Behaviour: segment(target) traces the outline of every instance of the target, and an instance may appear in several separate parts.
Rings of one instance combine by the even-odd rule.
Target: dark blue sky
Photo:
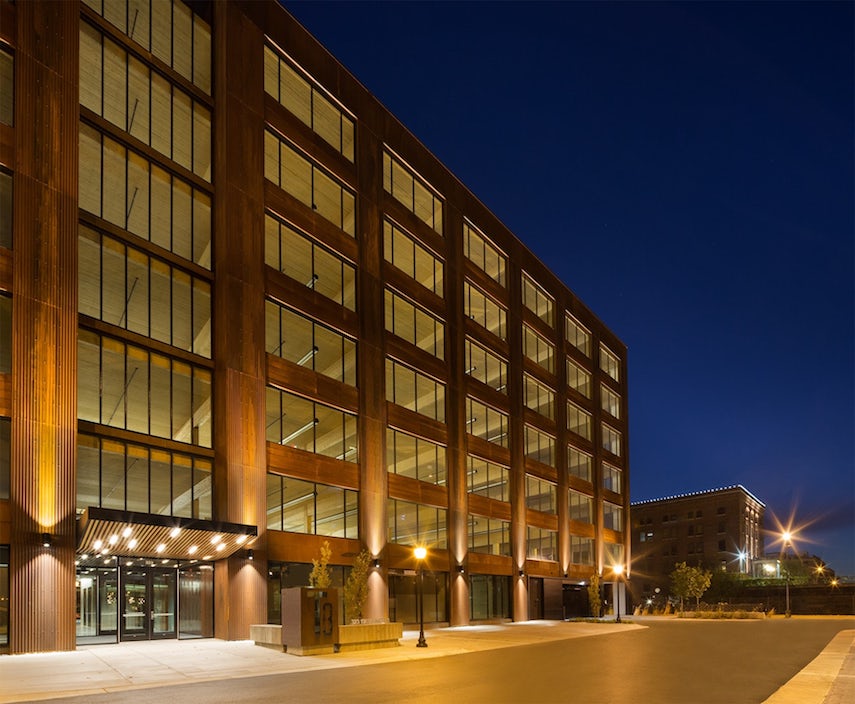
[[[614,331],[629,347],[631,500],[635,501],[741,483],[767,505],[767,529],[790,520],[806,525],[796,546],[823,557],[841,574],[855,575],[854,329],[855,325],[853,189],[853,3],[285,3],[286,7]]]

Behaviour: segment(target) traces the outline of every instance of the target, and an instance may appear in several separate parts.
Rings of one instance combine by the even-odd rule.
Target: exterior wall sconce
[[[566,571],[564,574],[564,578],[566,579],[568,578],[568,574]]]
[[[375,569],[379,569],[381,564],[381,562],[379,558],[375,558],[373,561],[373,566]]]
[[[43,547],[48,548],[52,546],[52,535],[46,532],[41,534],[42,543]]]
[[[465,569],[463,565],[458,565],[457,570],[459,574],[463,574],[465,573]]]
[[[249,561],[253,561],[254,559],[254,553],[253,549],[248,549],[246,554]]]
[[[524,575],[524,570],[520,568],[518,573],[520,577],[523,577]]]

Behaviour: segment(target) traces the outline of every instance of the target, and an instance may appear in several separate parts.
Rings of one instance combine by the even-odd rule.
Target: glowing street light
[[[789,586],[789,569],[785,564],[784,568],[785,578],[785,598],[786,602],[785,613],[786,618],[791,618]],[[792,533],[787,530],[782,533],[782,546],[785,560],[787,557],[787,545],[792,543]]]
[[[423,607],[424,597],[423,566],[423,562],[427,554],[426,547],[419,546],[414,549],[414,556],[418,563],[419,572],[418,577],[418,605],[420,628],[420,633],[418,642],[416,647],[428,647],[424,635],[424,611]]]
[[[621,622],[620,609],[620,578],[623,572],[623,564],[616,564],[618,565],[613,565],[612,570],[616,578],[615,587],[615,609],[616,617],[615,622],[620,623]]]

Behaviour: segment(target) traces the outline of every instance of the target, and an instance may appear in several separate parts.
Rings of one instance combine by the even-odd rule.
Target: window
[[[0,373],[10,373],[12,369],[12,299],[8,295],[0,294]]]
[[[387,471],[428,483],[440,485],[446,485],[446,448],[435,443],[402,432],[391,428],[387,428],[386,447],[387,461]]]
[[[269,387],[266,390],[266,440],[270,442],[336,459],[354,463],[358,462],[357,416],[307,399]]]
[[[441,422],[445,423],[445,389],[444,385],[423,374],[395,361],[386,359],[386,397],[388,401]]]
[[[610,377],[616,381],[620,382],[620,359],[604,345],[600,344],[600,368]]]
[[[566,359],[566,369],[568,386],[581,394],[587,398],[591,399],[591,374],[571,360]]]
[[[498,519],[469,514],[469,548],[471,552],[511,557],[512,556],[510,537],[510,522]]]
[[[206,268],[211,267],[211,197],[81,122],[79,136],[79,207],[113,224],[180,256]]]
[[[14,123],[14,60],[12,55],[3,49],[0,49],[0,124],[12,126]]]
[[[137,444],[78,434],[78,467],[76,504],[78,513],[90,506],[121,510],[210,520],[212,516],[212,466],[210,460],[186,454],[151,448]]]
[[[726,541],[724,540],[719,540],[718,543],[718,550],[722,552],[726,551]]]
[[[469,578],[470,586],[470,617],[472,621],[492,619],[510,619],[512,615],[511,606],[511,577],[502,575],[471,574]]]
[[[538,381],[533,377],[528,374],[524,374],[524,398],[526,407],[554,421],[554,391]]]
[[[603,501],[603,528],[610,529],[619,532],[623,530],[623,511],[622,507],[607,501]]]
[[[525,448],[526,458],[554,467],[556,462],[555,443],[555,438],[526,424],[525,429]]]
[[[548,294],[527,274],[523,271],[522,278],[522,304],[552,328],[554,325],[553,309],[554,299]]]
[[[13,241],[13,229],[12,225],[13,215],[13,180],[11,175],[0,168],[0,246],[11,250]]]
[[[267,300],[265,304],[266,314],[266,351],[301,366],[304,366],[318,373],[352,386],[356,386],[356,343],[343,335],[272,301]]]
[[[484,293],[466,281],[464,285],[464,312],[466,316],[501,339],[506,339],[506,311]]]
[[[612,391],[605,385],[601,383],[601,408],[615,418],[620,419],[620,396]]]
[[[428,184],[402,161],[388,151],[384,151],[383,159],[384,171],[384,189],[419,219],[441,236],[443,233],[443,201]]]
[[[284,190],[304,205],[311,209],[348,235],[355,236],[355,195],[347,188],[316,164],[268,130],[265,134],[265,177]]]
[[[9,624],[10,584],[10,573],[9,568],[10,562],[8,545],[2,545],[0,548],[0,602],[5,602],[4,607],[0,612],[0,652],[7,651],[9,643],[9,633],[8,628]]]
[[[439,296],[443,296],[443,265],[441,260],[436,257],[404,231],[387,220],[384,220],[384,256],[386,260],[432,292]]]
[[[317,84],[270,46],[265,46],[265,58],[264,77],[265,91],[352,163],[354,160],[354,122]]]
[[[10,499],[11,466],[11,419],[0,417],[0,499]]]
[[[78,335],[78,419],[205,447],[212,446],[212,394],[211,371],[81,328]]]
[[[567,402],[567,429],[572,432],[586,439],[591,440],[591,415],[575,404]]]
[[[571,489],[569,492],[569,519],[576,521],[591,524],[593,523],[593,498],[583,493]]]
[[[464,244],[466,257],[500,285],[504,287],[505,283],[506,257],[479,230],[464,220]]]
[[[211,358],[211,284],[127,244],[80,224],[78,239],[79,266],[78,271],[78,312],[205,357]]]
[[[468,459],[467,483],[469,492],[500,501],[509,502],[509,468],[492,463],[470,455]]]
[[[385,292],[385,320],[386,330],[440,359],[444,359],[444,323],[395,292],[387,288]]]
[[[607,463],[603,463],[602,468],[602,472],[603,488],[618,493],[620,493],[622,489],[622,471],[619,469]]]
[[[80,103],[108,121],[207,181],[211,182],[211,114],[207,107],[157,73],[85,22],[80,23]]]
[[[604,548],[604,563],[609,567],[620,564],[625,566],[624,547],[622,544],[605,542],[603,546]]]
[[[390,542],[412,546],[420,545],[443,549],[447,546],[446,509],[392,499],[388,501],[388,513],[389,527],[388,536]]]
[[[594,565],[594,541],[592,538],[570,535],[571,563],[581,565]]]
[[[588,454],[579,450],[572,446],[568,446],[567,451],[567,462],[570,475],[584,480],[590,482],[592,473],[592,457]]]
[[[557,545],[557,531],[550,530],[531,526],[526,526],[526,559],[556,561],[558,556]]]
[[[502,393],[507,394],[507,362],[467,338],[465,342],[466,366],[466,374],[479,381]]]
[[[565,314],[566,334],[567,341],[587,357],[590,357],[590,346],[591,336],[590,332],[568,313]]]
[[[540,366],[551,374],[554,374],[555,368],[555,350],[553,345],[534,331],[527,325],[523,325],[523,354],[528,358]]]
[[[126,3],[107,0],[82,0],[91,8],[136,43],[154,55],[207,94],[211,94],[211,33],[209,25],[182,2],[175,0],[155,3],[156,11],[152,13],[150,3],[131,0]]]
[[[467,398],[467,433],[504,447],[508,447],[508,430],[509,426],[508,415],[500,411],[494,409],[471,398]]]
[[[344,538],[358,538],[358,492],[329,485],[314,483],[268,473],[267,478],[267,529]]]
[[[551,514],[555,514],[557,510],[557,489],[556,484],[539,478],[532,475],[526,474],[525,483],[526,508],[533,510]]]
[[[602,448],[616,456],[621,456],[621,433],[604,423],[602,425]]]
[[[355,268],[336,254],[324,248],[305,235],[285,223],[266,214],[265,219],[265,263],[280,272],[304,285],[308,288],[350,310],[356,310],[356,277]]]

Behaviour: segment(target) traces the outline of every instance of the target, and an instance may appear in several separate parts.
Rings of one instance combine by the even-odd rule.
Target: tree
[[[696,605],[699,605],[700,598],[710,586],[712,573],[700,567],[690,567],[684,562],[675,564],[675,569],[670,575],[673,593],[680,598],[681,612],[683,611],[683,599],[689,597],[696,597]]]
[[[596,618],[599,618],[601,609],[600,580],[599,574],[595,571],[592,575],[587,588],[591,615]]]
[[[354,559],[353,565],[344,586],[344,598],[346,614],[353,619],[361,619],[363,615],[363,608],[368,595],[368,577],[370,566],[370,553],[364,548]]]
[[[322,544],[320,550],[320,559],[312,559],[313,568],[309,576],[309,586],[324,589],[329,587],[332,580],[330,571],[328,567],[328,563],[332,553],[329,542],[325,540]]]

